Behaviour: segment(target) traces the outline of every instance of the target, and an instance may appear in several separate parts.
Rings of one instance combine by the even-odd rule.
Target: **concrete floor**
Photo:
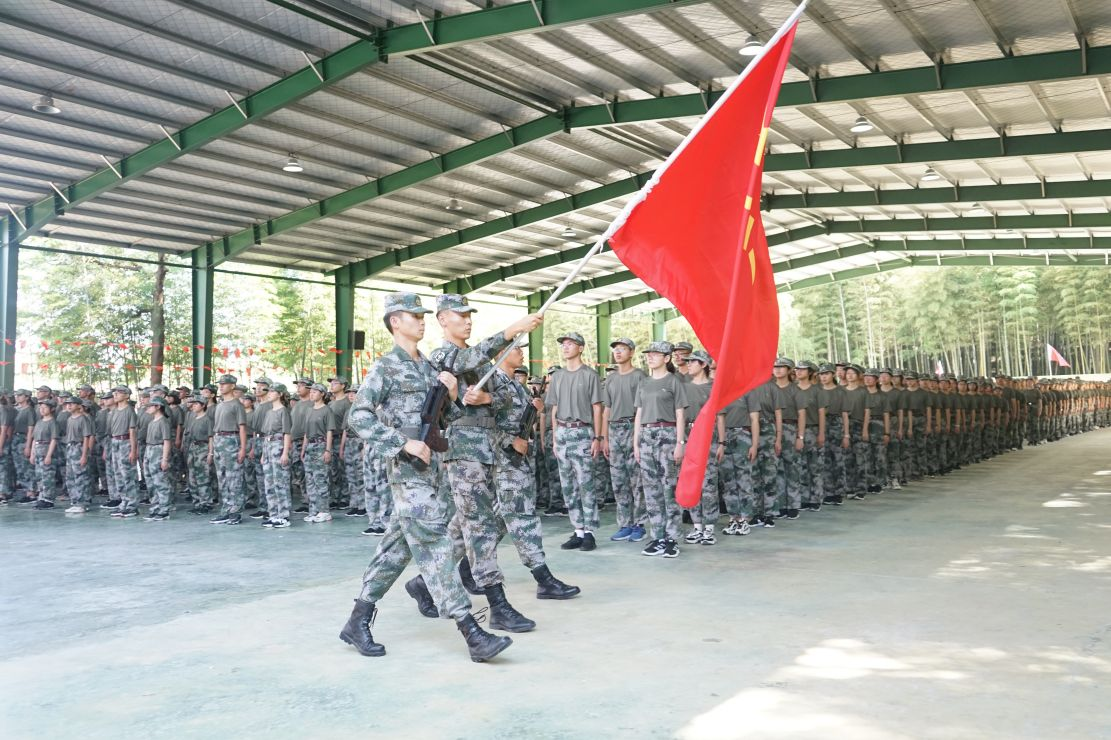
[[[337,639],[376,539],[358,536],[364,522],[352,519],[279,531],[211,526],[183,512],[164,523],[110,520],[99,511],[80,519],[13,506],[0,510],[0,695],[0,733],[6,738],[344,738],[549,738],[634,736],[644,738],[1111,738],[1111,429],[1016,453],[956,473],[738,538],[721,537],[716,548],[685,548],[677,561],[641,558],[637,545],[603,542],[595,553],[561,552],[567,522],[545,519],[552,569],[558,576],[585,589],[573,602],[538,602],[514,551],[502,546],[511,600],[540,625],[490,665],[472,664],[451,622],[421,619],[400,586],[383,602],[374,634],[389,649],[386,658],[362,658]]]

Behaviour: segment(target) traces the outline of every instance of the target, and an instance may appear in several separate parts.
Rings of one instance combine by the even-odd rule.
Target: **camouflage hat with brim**
[[[907,371],[902,374],[905,380],[919,380],[919,376],[917,372],[913,371]]]
[[[287,393],[288,391],[287,387],[281,383],[274,383],[270,386],[270,390],[275,392],[282,393]]]
[[[226,374],[222,374],[216,381],[216,383],[221,385],[226,384],[230,384],[234,385],[238,383],[237,379],[234,375]]]
[[[388,314],[395,312],[404,312],[419,315],[431,313],[431,310],[426,308],[422,305],[419,297],[413,293],[393,293],[386,296],[384,300],[384,312]]]
[[[158,391],[164,393],[169,393],[169,388],[162,384],[156,384],[151,386],[148,390],[154,391]]]
[[[818,373],[836,373],[836,365],[829,363],[824,363],[818,366]]]
[[[184,403],[188,405],[199,404],[203,406],[207,406],[207,400],[202,396],[198,395],[194,395],[185,399]]]
[[[622,345],[626,347],[631,351],[636,351],[636,343],[631,338],[623,337],[610,342],[610,348],[614,348],[618,345]]]
[[[294,381],[294,385],[302,385],[311,387],[315,383],[313,379],[308,377],[303,377]]]
[[[99,397],[100,400],[112,400],[113,396],[111,392],[106,392]]]
[[[544,384],[545,381],[544,378],[537,376],[531,376],[528,380],[528,384],[533,385],[533,384],[540,385]]]
[[[52,409],[56,408],[56,403],[53,399],[49,398],[45,398],[35,402],[41,406],[47,406]]]
[[[863,375],[864,371],[863,367],[858,364],[850,363],[845,366],[846,370],[850,370],[854,371],[858,375]]]
[[[711,363],[711,359],[708,353],[703,350],[695,350],[687,357],[688,361],[697,361],[702,363],[708,367]]]
[[[349,384],[347,379],[342,376],[336,376],[328,379],[328,383],[337,383],[346,386]]]
[[[35,389],[39,392],[54,393],[51,387],[46,385],[42,385]]]
[[[265,385],[269,386],[273,384],[272,380],[265,376],[263,376],[258,378],[253,381],[255,385]]]
[[[773,367],[782,367],[793,368],[795,367],[795,363],[792,359],[785,357],[777,357],[773,363]]]
[[[30,397],[32,394],[30,390],[21,388],[22,389],[16,389],[13,393],[14,396],[21,396]]]
[[[122,385],[117,385],[111,389],[113,393],[122,393],[126,395],[131,395],[132,391],[129,387]]]
[[[165,399],[158,397],[153,397],[147,402],[146,406],[154,406],[160,408],[164,410],[167,406]]]
[[[883,374],[893,375],[894,373],[890,367],[883,367],[878,369],[878,373]]]
[[[206,390],[214,394],[218,391],[217,387],[214,383],[210,383],[203,386],[202,390]]]
[[[906,377],[907,372],[901,368],[895,368],[891,370],[891,374],[896,377]]]
[[[253,402],[257,400],[255,395],[252,393],[247,392],[249,393],[244,393],[243,397],[242,398]]]
[[[867,368],[863,373],[864,377],[870,376],[877,377],[881,374],[881,370],[876,368]]]
[[[691,352],[695,349],[692,344],[687,342],[677,342],[672,345],[675,352],[682,351]]]
[[[318,383],[315,383],[310,386],[310,390],[315,391],[322,393],[328,393],[328,388],[322,384]]]
[[[94,388],[90,385],[86,384],[82,384],[84,385],[79,386],[77,390],[82,391],[93,392]]]
[[[569,340],[581,346],[585,346],[585,339],[579,332],[567,332],[556,338],[556,342],[562,344],[564,341]]]
[[[457,313],[466,314],[476,312],[477,308],[470,306],[466,297],[459,294],[445,294],[437,297],[436,302],[436,310],[437,314],[443,311],[449,310]]]
[[[513,375],[523,375],[528,376],[528,369],[525,367],[518,367],[513,370]]]
[[[245,394],[248,390],[247,386],[242,384],[236,384],[235,386],[235,390],[240,392]]]
[[[672,354],[674,347],[670,342],[664,341],[653,341],[648,344],[646,348],[642,350],[642,354],[655,353],[666,355]]]

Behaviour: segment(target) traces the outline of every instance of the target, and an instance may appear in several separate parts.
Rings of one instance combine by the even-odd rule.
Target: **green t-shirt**
[[[641,424],[661,422],[676,422],[676,409],[689,407],[686,395],[687,384],[682,383],[675,374],[669,373],[661,379],[646,377],[637,388],[634,404],[641,412]]]
[[[546,401],[556,407],[556,421],[583,422],[589,424],[593,422],[593,405],[602,403],[601,384],[597,374],[585,365],[574,371],[563,369],[552,374]]]
[[[603,402],[610,411],[610,420],[625,419],[631,419],[635,413],[635,397],[638,386],[648,376],[641,370],[635,369],[623,375],[618,372],[611,373],[605,381]]]

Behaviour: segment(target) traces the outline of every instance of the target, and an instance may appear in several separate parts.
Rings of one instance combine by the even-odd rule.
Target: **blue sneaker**
[[[625,526],[620,528],[615,534],[610,537],[611,541],[628,541],[634,532],[634,527]]]
[[[646,537],[646,531],[643,526],[637,525],[632,528],[632,532],[628,539],[630,542],[638,542],[642,540]]]

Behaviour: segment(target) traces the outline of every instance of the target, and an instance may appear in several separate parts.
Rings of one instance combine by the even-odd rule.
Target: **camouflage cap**
[[[261,376],[253,381],[255,385],[272,385],[273,381],[265,376]]]
[[[162,384],[156,384],[151,386],[148,390],[159,391],[163,393],[169,393],[169,388]]]
[[[864,377],[870,376],[877,377],[881,374],[881,370],[876,368],[867,368],[863,373]]]
[[[839,367],[843,367],[847,368],[852,364],[845,361],[837,361],[833,363],[834,368]]]
[[[341,376],[336,376],[328,379],[328,383],[338,383],[344,386],[350,385],[348,381],[345,377]]]
[[[36,387],[36,391],[43,391],[49,393],[53,393],[53,391],[51,387],[47,385],[42,385],[37,388]]]
[[[20,388],[22,389],[16,389],[13,393],[14,396],[23,396],[30,397],[32,394],[30,390]]]
[[[919,374],[914,371],[906,371],[903,375],[904,379],[909,380],[919,380]]]
[[[37,405],[43,405],[47,406],[52,409],[56,408],[56,402],[51,398],[44,398],[36,402]]]
[[[75,396],[66,396],[59,400],[63,404],[78,404],[82,403],[82,399]]]
[[[653,341],[648,344],[646,348],[642,352],[642,354],[653,353],[657,353],[665,355],[670,355],[673,351],[673,346],[670,342],[664,341]]]
[[[153,397],[147,402],[146,406],[155,406],[165,410],[167,406],[165,399],[158,397]]]
[[[893,375],[893,370],[889,367],[883,367],[878,369],[879,374],[884,374]]]
[[[570,340],[580,346],[585,346],[585,340],[581,334],[577,332],[567,332],[556,338],[556,342],[560,344],[566,340]]]
[[[187,405],[196,404],[200,404],[203,406],[207,406],[207,400],[202,396],[198,395],[194,395],[185,399],[183,403]]]
[[[861,365],[854,363],[849,363],[845,366],[846,370],[850,370],[854,371],[858,375],[864,375],[864,369]]]
[[[426,308],[422,305],[419,297],[413,293],[393,293],[386,296],[384,300],[384,312],[387,314],[395,312],[403,312],[420,315],[431,313],[431,310]]]
[[[684,341],[685,342],[678,342],[673,344],[673,351],[683,351],[692,352],[694,348],[692,344]]]
[[[901,368],[895,368],[891,370],[891,374],[896,377],[905,377],[907,373]]]
[[[688,361],[697,361],[702,363],[708,367],[711,363],[711,359],[708,353],[704,350],[695,350],[687,357]]]
[[[818,368],[818,373],[834,373],[836,370],[836,365],[829,363],[822,363]]]
[[[247,392],[249,393],[245,393],[242,397],[243,399],[248,400],[254,402],[256,401],[256,397],[254,394]]]
[[[304,385],[310,387],[315,384],[312,378],[308,377],[303,377],[294,381],[294,385]]]
[[[544,378],[537,376],[530,376],[528,380],[528,384],[533,385],[531,384],[541,385],[545,382]]]
[[[235,390],[244,393],[246,393],[248,390],[247,386],[242,384],[236,384],[235,386]]]
[[[233,385],[238,383],[237,379],[234,375],[226,374],[222,374],[216,381],[217,384],[231,384]]]
[[[545,374],[549,376],[562,369],[562,367],[558,365],[554,366],[550,366],[547,370]]]
[[[328,388],[322,384],[318,383],[311,384],[310,390],[317,391],[321,393],[328,393]]]
[[[619,345],[624,345],[631,351],[636,351],[636,343],[630,338],[623,337],[611,341],[609,346],[613,348]]]
[[[117,385],[110,390],[114,393],[122,393],[129,396],[131,395],[132,391],[128,386],[122,385]]]
[[[436,302],[436,314],[448,310],[458,313],[465,314],[476,312],[476,308],[469,305],[468,300],[465,296],[458,294],[445,294],[437,297]]]
[[[99,396],[100,400],[112,400],[113,396],[111,392],[107,392]]]
[[[77,390],[80,391],[86,391],[93,392],[94,388],[88,384],[84,384],[79,386]]]
[[[288,391],[287,387],[281,383],[274,383],[270,386],[270,390],[280,393],[287,393]]]
[[[521,366],[523,367],[518,367],[513,370],[513,375],[528,375],[528,368]]]
[[[202,390],[207,390],[214,394],[218,391],[216,384],[210,383],[203,386]]]
[[[792,359],[785,357],[777,357],[773,363],[773,367],[786,367],[791,368],[795,367],[795,363]]]
[[[79,405],[81,405],[83,409],[87,410],[91,410],[95,407],[92,401],[87,399],[83,399],[79,401]]]

